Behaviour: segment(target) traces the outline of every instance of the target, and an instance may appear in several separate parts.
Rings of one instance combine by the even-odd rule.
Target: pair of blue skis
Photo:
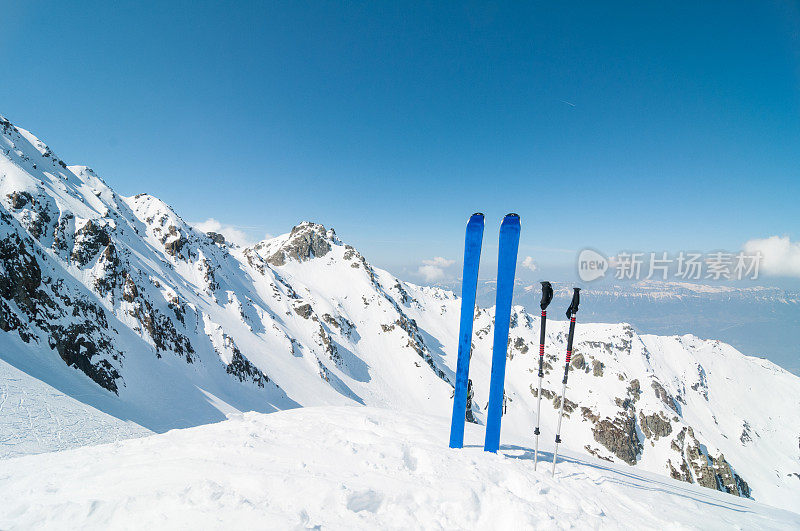
[[[521,225],[519,215],[511,213],[504,217],[500,229],[493,349],[489,399],[484,450],[496,453],[499,448],[501,421],[503,411],[505,370],[513,289]],[[478,213],[471,216],[466,231],[459,340],[453,411],[450,440],[450,448],[463,448],[464,429],[469,381],[469,367],[479,264],[484,226],[484,214]]]

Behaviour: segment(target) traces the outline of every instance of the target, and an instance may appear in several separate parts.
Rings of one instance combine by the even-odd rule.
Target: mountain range
[[[160,199],[147,194],[121,197],[88,167],[65,164],[41,139],[0,117],[0,346],[0,374],[4,382],[0,419],[0,458],[49,451],[211,423],[243,411],[270,412],[311,406],[371,406],[450,421],[460,300],[451,290],[408,283],[375,266],[331,228],[305,220],[281,236],[242,248],[219,235],[197,231]],[[564,408],[563,444],[574,452],[797,511],[800,494],[800,378],[767,360],[743,355],[729,344],[688,335],[642,335],[628,323],[591,323],[593,296],[588,294],[581,309]],[[536,418],[539,318],[520,305],[513,307],[508,351],[504,432],[530,437]],[[468,416],[479,426],[485,423],[494,309],[484,304],[477,308],[470,377],[474,391]],[[542,431],[548,439],[555,431],[567,326],[555,310],[548,326]]]
[[[584,297],[592,302],[582,310],[583,319],[598,322],[626,322],[642,333],[669,335],[690,333],[699,337],[725,341],[745,354],[767,358],[793,373],[800,375],[800,349],[796,340],[797,330],[800,330],[800,291],[780,287],[759,285],[754,280],[752,286],[733,285],[723,281],[712,284],[689,282],[650,280],[628,282],[601,280],[589,283],[579,283]],[[541,294],[540,285],[517,279],[515,289],[514,302],[524,306],[534,313],[538,308]],[[478,304],[488,306],[494,303],[496,291],[494,279],[480,279],[478,290]],[[573,283],[552,282],[555,288],[555,305],[565,307],[569,305]],[[435,283],[440,287],[460,293],[460,280]]]

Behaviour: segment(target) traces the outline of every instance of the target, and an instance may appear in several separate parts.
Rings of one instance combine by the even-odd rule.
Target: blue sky
[[[418,266],[436,256],[457,262],[444,273],[457,276],[465,222],[474,210],[487,213],[486,264],[491,271],[499,221],[507,211],[519,212],[523,223],[520,257],[532,256],[543,271],[571,269],[577,249],[660,251],[738,249],[750,239],[787,235],[800,250],[797,205],[800,189],[800,12],[793,2],[680,2],[646,8],[630,3],[463,3],[238,2],[235,6],[212,2],[81,2],[77,4],[29,1],[3,6],[0,31],[0,113],[44,139],[65,161],[90,165],[123,195],[147,192],[165,199],[188,221],[214,220],[239,228],[249,239],[283,232],[305,218],[329,225],[377,264],[413,279]]]

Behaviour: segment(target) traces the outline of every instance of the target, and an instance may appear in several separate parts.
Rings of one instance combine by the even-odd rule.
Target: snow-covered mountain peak
[[[301,406],[368,405],[447,419],[451,409],[461,300],[450,291],[408,283],[379,268],[325,226],[304,221],[285,234],[247,248],[229,245],[190,226],[167,203],[147,194],[121,198],[87,167],[62,165],[5,120],[0,129],[0,359],[70,397],[110,415],[158,432],[216,421],[235,411],[269,412]],[[579,318],[562,434],[567,448],[730,493],[790,507],[800,491],[800,456],[797,445],[800,421],[800,378],[742,355],[730,346],[687,336],[646,336],[623,324],[590,324]],[[540,318],[514,306],[509,336],[504,431],[530,434],[534,423]],[[494,310],[476,309],[470,378],[473,384],[468,417],[478,425],[484,423],[491,361]],[[548,326],[542,432],[554,431],[568,324],[552,305],[554,319]],[[41,452],[61,443],[42,437],[34,427],[30,438]],[[754,388],[769,389],[785,399],[777,401]],[[581,309],[591,308],[593,294],[587,291]]]
[[[303,221],[291,229],[289,233],[261,242],[254,247],[254,251],[273,266],[282,266],[291,260],[302,262],[325,256],[331,249],[332,245],[342,245],[341,241],[337,238],[334,229],[326,229],[323,225],[307,221]]]
[[[175,226],[180,229],[188,231],[190,227],[170,206],[160,199],[147,193],[141,193],[134,196],[124,198],[126,202],[138,219],[144,222],[148,225],[169,226]]]
[[[42,141],[32,133],[29,131],[20,127],[15,127],[16,131],[30,143],[37,151],[44,156],[50,157],[53,156],[52,150]]]

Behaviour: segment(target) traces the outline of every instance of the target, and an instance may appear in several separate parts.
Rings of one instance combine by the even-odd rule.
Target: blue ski
[[[466,231],[462,285],[462,297],[458,351],[455,388],[450,440],[449,447],[454,448],[463,448],[463,442],[469,381],[468,375],[471,351],[473,325],[476,297],[477,282],[484,226],[484,214],[477,213],[472,215],[468,223]]]
[[[513,213],[505,216],[500,229],[499,250],[493,348],[489,401],[487,411],[487,420],[484,450],[496,453],[499,449],[501,418],[503,411],[505,371],[512,299],[520,233],[520,219],[518,215]]]

